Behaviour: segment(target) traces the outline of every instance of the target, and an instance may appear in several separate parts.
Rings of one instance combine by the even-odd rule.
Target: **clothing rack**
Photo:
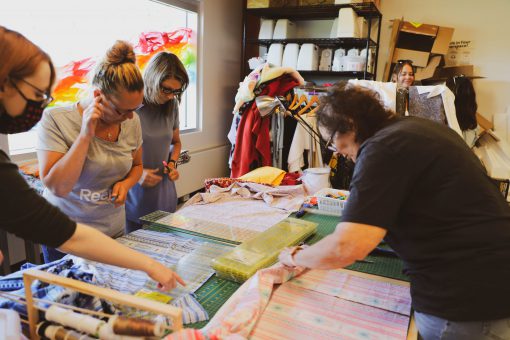
[[[96,286],[83,282],[34,269],[28,269],[23,274],[23,278],[25,289],[26,306],[28,315],[28,321],[31,340],[39,340],[40,336],[37,333],[36,329],[39,322],[39,310],[47,310],[45,308],[38,306],[39,300],[33,297],[31,286],[34,281],[38,280],[42,282],[71,289],[78,292],[101,298],[120,305],[136,308],[136,309],[161,315],[167,318],[172,323],[168,326],[168,330],[177,331],[183,328],[182,317],[182,309],[173,306],[139,297],[129,295],[110,289]],[[79,308],[80,312],[91,315],[98,315],[98,312],[86,310]],[[59,306],[78,310],[78,308],[67,306],[55,302],[43,301],[46,303],[51,303]],[[114,315],[108,315],[100,312],[101,316],[111,317]]]

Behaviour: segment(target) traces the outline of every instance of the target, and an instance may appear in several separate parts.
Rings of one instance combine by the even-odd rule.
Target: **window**
[[[54,0],[50,1],[30,0],[17,0],[4,3],[0,12],[0,23],[7,28],[15,30],[23,34],[50,54],[57,69],[58,81],[53,93],[55,100],[51,105],[66,105],[79,99],[86,84],[73,81],[78,74],[83,83],[87,77],[76,71],[90,70],[97,59],[103,56],[107,49],[117,40],[126,40],[131,42],[135,48],[138,63],[142,70],[145,64],[153,53],[164,50],[175,53],[185,65],[190,78],[190,84],[181,101],[180,110],[180,129],[184,131],[198,128],[197,81],[197,50],[198,15],[196,8],[188,2],[182,4],[187,8],[177,7],[170,4],[180,2],[169,0],[165,3],[147,0]],[[35,128],[30,132],[0,137],[7,139],[10,155],[22,154],[35,151],[36,135]],[[0,140],[0,145],[5,144],[6,140]]]

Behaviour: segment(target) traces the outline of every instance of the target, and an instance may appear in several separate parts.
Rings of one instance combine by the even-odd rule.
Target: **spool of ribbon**
[[[59,307],[60,306],[53,305],[48,308],[45,314],[46,320],[54,322],[64,326],[70,327],[79,331],[87,333],[93,335],[97,337],[100,327],[106,323],[101,320],[88,315],[74,312],[72,310]]]

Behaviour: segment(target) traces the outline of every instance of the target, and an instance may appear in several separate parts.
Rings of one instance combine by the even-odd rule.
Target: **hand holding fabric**
[[[297,265],[294,260],[294,255],[299,251],[309,246],[305,245],[299,245],[301,246],[288,247],[283,249],[280,254],[279,257],[279,262],[285,266],[285,267],[292,268],[297,267]]]
[[[143,171],[142,175],[138,183],[143,187],[147,188],[156,186],[162,180],[162,176],[156,174],[159,170],[158,168],[154,169],[144,168]]]

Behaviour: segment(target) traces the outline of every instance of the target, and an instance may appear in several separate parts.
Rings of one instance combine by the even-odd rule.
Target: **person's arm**
[[[79,136],[73,143],[70,149],[65,153],[42,150],[37,150],[38,159],[40,167],[40,176],[44,185],[56,195],[60,197],[65,197],[72,189],[78,180],[81,174],[92,138],[94,137],[98,119],[101,117],[102,108],[101,97],[97,97],[84,109],[82,121],[82,127]]]
[[[175,128],[173,131],[173,136],[172,141],[173,149],[170,155],[170,157],[168,163],[169,168],[172,169],[168,174],[170,180],[175,181],[179,178],[179,173],[176,167],[176,164],[180,156],[182,145],[180,137],[180,133],[179,128]]]
[[[155,260],[145,255],[123,245],[95,229],[81,224],[77,224],[75,232],[70,238],[59,247],[61,251],[91,260],[117,266],[146,272],[150,277],[159,283],[159,288],[163,290],[170,290],[176,287],[177,282],[184,286],[186,284],[179,275]]]
[[[358,260],[362,260],[379,244],[386,234],[386,230],[376,226],[347,222],[342,222],[338,224],[334,233],[327,236],[312,246],[303,249],[292,256],[287,248],[280,255],[280,262],[288,266],[301,266],[314,269],[331,269],[342,268],[351,264]]]
[[[116,207],[120,206],[125,203],[127,196],[128,191],[137,183],[142,175],[143,171],[142,156],[142,147],[140,147],[135,151],[133,153],[133,160],[131,169],[127,175],[124,179],[114,184],[112,191],[112,197],[115,197],[114,203]]]

